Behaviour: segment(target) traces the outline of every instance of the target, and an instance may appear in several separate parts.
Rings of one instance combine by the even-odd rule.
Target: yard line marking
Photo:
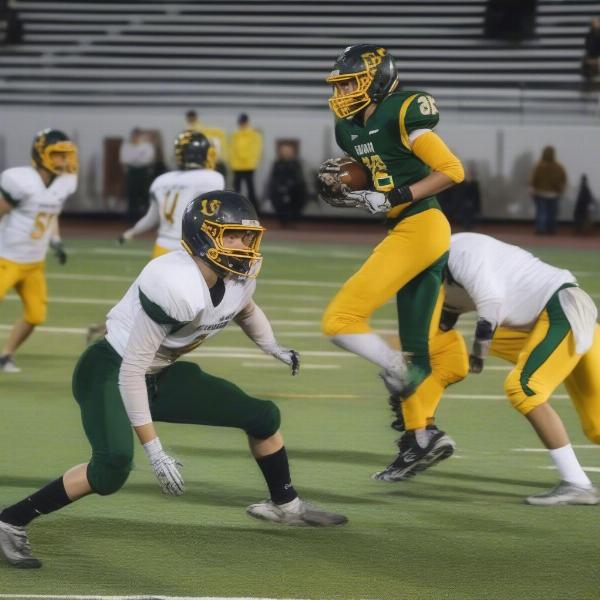
[[[445,394],[442,398],[457,399],[468,399],[475,398],[480,399],[491,400],[506,399],[506,396],[503,394],[494,395],[486,394],[478,394]],[[552,399],[569,399],[570,397],[565,394],[559,394],[554,396],[553,394]]]
[[[573,444],[572,447],[574,449],[588,449],[599,450],[600,446],[593,444]],[[520,452],[548,452],[548,450],[544,448],[514,448],[513,451]]]
[[[100,299],[94,298],[72,297],[53,296],[48,298],[49,303],[78,304],[105,305],[114,305],[120,301],[117,299]],[[6,300],[15,301],[20,301],[20,297],[18,295],[10,294],[5,297]]]
[[[30,599],[51,600],[295,600],[293,599],[259,598],[253,597],[209,597],[205,596],[201,597],[182,596],[150,595],[135,595],[117,596],[95,595],[75,595],[33,594],[0,594],[0,599],[6,599],[17,600],[21,599],[26,600]]]
[[[111,275],[92,275],[68,273],[46,273],[46,277],[49,279],[81,281],[110,282],[127,282],[131,283],[137,275],[128,277]]]
[[[152,253],[152,249],[144,250],[131,249],[107,248],[93,248],[89,250],[84,249],[79,251],[79,253],[88,253],[103,255],[136,256],[141,256],[150,258]]]
[[[242,367],[251,368],[265,368],[280,369],[281,367],[280,361],[270,363],[264,363],[242,362],[241,365]],[[323,364],[308,364],[302,363],[301,368],[303,370],[322,370],[339,369],[342,367],[339,365]],[[260,358],[258,357],[251,357],[254,358]]]
[[[581,467],[584,471],[589,472],[600,472],[600,467],[590,466],[583,466]],[[550,470],[556,470],[556,467],[553,465],[549,466],[538,466],[537,468],[541,469]]]
[[[62,327],[40,326],[36,326],[36,332],[51,333],[60,333],[75,334],[80,335],[87,334],[87,328],[72,328]],[[0,325],[0,330],[11,330],[13,327],[13,325]]]

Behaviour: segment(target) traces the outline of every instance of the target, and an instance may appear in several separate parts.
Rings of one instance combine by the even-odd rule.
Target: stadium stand
[[[600,14],[600,2],[588,0],[538,0],[535,38],[518,43],[483,38],[486,0],[411,1],[377,0],[367,3],[356,0],[296,0],[280,4],[221,0],[217,3],[178,2],[116,2],[15,0],[13,4],[23,24],[23,43],[5,46],[0,57],[0,102],[7,104],[193,106],[239,106],[242,93],[244,107],[324,108],[327,91],[322,82],[338,50],[348,43],[378,41],[395,53],[405,87],[429,89],[448,108],[488,111],[513,111],[560,112],[575,105],[580,114],[598,115],[598,93],[582,86],[581,67],[584,39],[592,15]]]

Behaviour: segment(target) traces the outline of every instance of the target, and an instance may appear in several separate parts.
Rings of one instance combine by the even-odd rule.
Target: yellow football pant
[[[157,244],[155,244],[153,248],[152,254],[151,257],[153,259],[168,253],[172,251],[168,249],[161,246]]]
[[[429,341],[437,332],[443,300],[442,278],[450,242],[450,225],[439,209],[428,209],[401,220],[375,248],[369,258],[351,278],[345,283],[327,307],[322,320],[322,332],[327,335],[367,333],[371,331],[368,321],[371,314],[396,294],[397,300],[400,337],[403,351],[411,354],[411,361],[416,369],[418,386],[416,392],[402,403],[407,429],[425,427],[427,415],[422,403],[426,394],[420,389],[426,382],[431,372],[429,352]]]
[[[582,356],[575,353],[575,345],[573,335],[570,330],[544,362],[528,379],[527,386],[534,394],[526,395],[521,384],[522,375],[528,361],[543,340],[549,328],[548,313],[544,311],[531,332],[522,332],[501,328],[496,331],[491,345],[491,354],[515,364],[505,383],[505,390],[512,404],[525,415],[537,406],[547,401],[556,387],[563,382],[579,415],[584,433],[593,443],[600,443],[600,326],[596,325],[594,340],[591,348]]]
[[[24,309],[23,319],[31,325],[39,325],[45,321],[47,313],[47,288],[45,276],[45,262],[27,263],[17,263],[0,257],[0,301],[4,298],[9,289],[15,288],[22,301]]]

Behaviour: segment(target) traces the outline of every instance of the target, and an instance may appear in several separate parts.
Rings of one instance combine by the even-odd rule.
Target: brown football
[[[351,191],[369,189],[371,185],[370,171],[361,163],[348,157],[347,161],[341,166],[339,177],[340,183],[345,184]]]

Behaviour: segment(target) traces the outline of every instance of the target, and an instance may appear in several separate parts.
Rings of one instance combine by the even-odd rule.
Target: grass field
[[[275,399],[282,411],[284,433],[297,489],[306,498],[349,515],[349,525],[331,530],[284,528],[255,521],[245,516],[245,506],[266,496],[264,485],[241,432],[161,423],[158,427],[164,446],[183,461],[187,490],[182,498],[163,497],[142,452],[136,450],[136,466],[123,490],[109,498],[89,497],[67,509],[37,520],[30,528],[32,546],[45,565],[40,571],[19,571],[0,563],[0,595],[150,595],[356,600],[593,599],[599,596],[600,509],[596,507],[537,508],[523,505],[523,497],[551,486],[557,477],[527,422],[509,407],[501,392],[507,365],[491,359],[484,373],[452,387],[439,408],[438,423],[458,441],[457,455],[409,482],[392,484],[370,480],[370,474],[386,465],[396,453],[385,396],[376,368],[330,345],[319,333],[320,314],[337,287],[369,252],[369,246],[265,243],[266,258],[256,297],[271,319],[281,342],[303,352],[303,370],[293,379],[282,364],[262,354],[232,325],[192,355],[207,371],[230,378],[254,395]],[[88,324],[100,321],[143,266],[151,246],[141,241],[121,250],[108,241],[69,241],[70,260],[62,269],[49,257],[50,310],[48,322],[34,334],[17,357],[23,373],[0,376],[0,505],[10,503],[88,458],[88,448],[70,390],[71,371],[84,345],[84,333]],[[600,288],[598,256],[592,252],[550,250],[536,253],[552,263],[575,270],[582,286],[598,300]],[[564,390],[559,389],[553,403],[566,422],[581,461],[596,484],[600,483],[600,449],[587,443]],[[0,342],[20,312],[20,303],[11,295],[0,307]],[[389,304],[375,316],[375,328],[394,332],[394,306]],[[473,317],[461,323],[466,334],[472,329]]]

